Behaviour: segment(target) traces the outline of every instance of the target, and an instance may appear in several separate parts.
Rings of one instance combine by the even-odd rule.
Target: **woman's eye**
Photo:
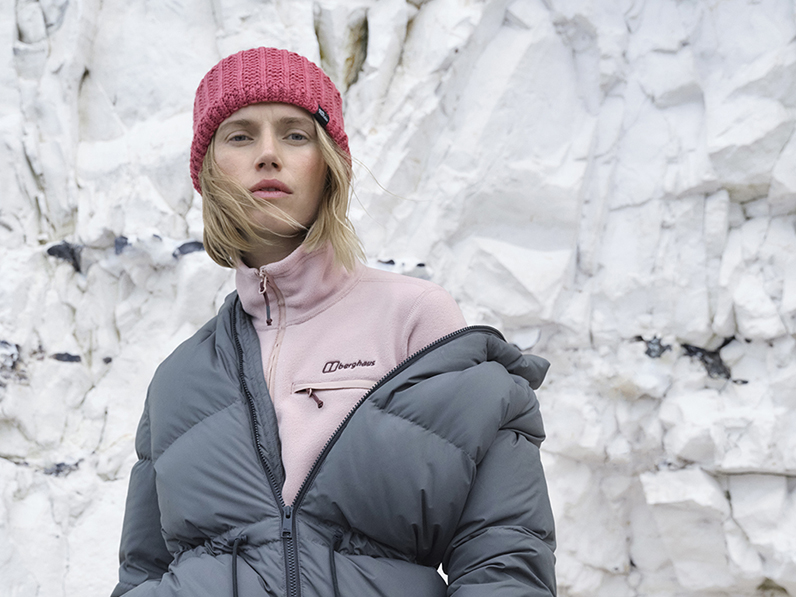
[[[242,134],[237,134],[232,136],[228,139],[232,142],[242,142],[247,140],[250,138],[246,135]]]
[[[308,137],[302,133],[297,132],[293,132],[288,135],[288,138],[292,141],[303,141],[307,139]]]

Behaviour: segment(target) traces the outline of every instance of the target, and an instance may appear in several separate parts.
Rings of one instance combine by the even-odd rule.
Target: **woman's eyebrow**
[[[235,128],[239,127],[246,128],[253,126],[253,121],[244,118],[240,118],[222,123],[219,127],[219,130],[230,128]]]
[[[307,117],[299,116],[293,116],[289,117],[279,118],[279,123],[284,126],[294,126],[298,125],[311,126],[313,122],[311,118]]]

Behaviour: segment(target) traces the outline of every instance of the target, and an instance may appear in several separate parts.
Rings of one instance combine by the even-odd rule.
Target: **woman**
[[[347,216],[351,167],[339,92],[319,68],[296,53],[260,47],[222,59],[202,80],[195,99],[191,170],[194,185],[203,197],[206,251],[219,265],[236,268],[236,292],[229,296],[218,315],[181,346],[158,369],[151,384],[136,439],[138,458],[131,475],[120,554],[120,581],[112,595],[355,596],[554,595],[553,523],[538,448],[544,436],[534,392],[548,367],[542,359],[523,356],[490,327],[466,327],[454,299],[434,284],[363,267],[362,251]],[[450,586],[435,571],[442,563]]]

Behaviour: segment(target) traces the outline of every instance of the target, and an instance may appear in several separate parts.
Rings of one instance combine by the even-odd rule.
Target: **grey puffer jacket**
[[[527,597],[555,595],[553,520],[538,448],[545,435],[534,389],[539,386],[549,365],[542,359],[523,355],[490,327],[471,327],[447,336],[403,362],[371,389],[333,435],[305,480],[292,506],[286,506],[280,493],[283,477],[276,419],[263,376],[258,337],[234,292],[218,315],[178,348],[159,368],[151,384],[135,443],[139,458],[131,474],[120,554],[120,581],[112,596],[267,596],[426,597],[492,595]],[[448,576],[449,587],[435,571],[441,563]]]

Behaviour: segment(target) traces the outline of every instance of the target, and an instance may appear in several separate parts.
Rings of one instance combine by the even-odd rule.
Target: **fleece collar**
[[[345,296],[354,286],[364,272],[364,266],[358,262],[352,273],[335,261],[333,248],[328,244],[309,253],[302,245],[285,258],[257,269],[241,264],[236,270],[236,286],[244,311],[251,316],[256,329],[263,330],[301,323],[333,305]],[[271,324],[266,323],[270,316]],[[261,292],[264,287],[265,295]]]

